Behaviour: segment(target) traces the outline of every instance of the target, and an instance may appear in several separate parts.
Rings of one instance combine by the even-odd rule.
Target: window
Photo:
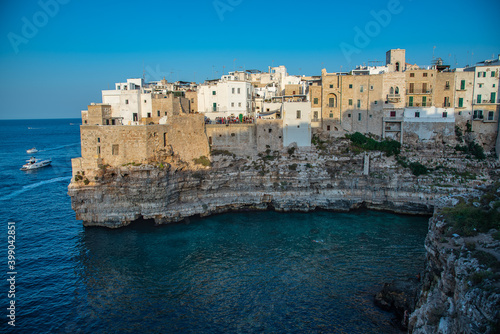
[[[482,98],[481,94],[478,94],[477,97],[477,103],[481,103],[482,99]]]
[[[351,99],[348,100],[348,105],[351,106],[353,105],[353,100]]]
[[[489,111],[488,114],[488,119],[489,121],[493,121],[494,119],[494,111]]]
[[[101,153],[101,147],[99,146],[97,146],[97,154],[100,155]]]
[[[353,85],[351,84],[349,84],[349,89],[352,89],[353,87]]]
[[[477,77],[481,77],[481,72],[478,72],[478,73]]]
[[[490,97],[490,103],[496,103],[496,92],[491,92]]]
[[[428,75],[428,73],[423,73],[423,77],[427,77]]]
[[[271,127],[269,130],[268,128],[268,132],[271,133],[272,131]]]
[[[392,86],[390,89],[390,95],[393,95],[394,93],[394,89]]]
[[[450,97],[444,97],[444,100],[443,107],[450,107],[449,98]]]
[[[329,105],[327,105],[331,108],[334,108],[335,106],[335,98],[329,98]]]
[[[165,116],[167,116],[167,111],[164,112]]]
[[[361,100],[358,99],[357,102],[357,108],[361,108]]]
[[[417,111],[415,113],[415,118],[420,118],[420,113],[421,112]]]
[[[414,93],[414,83],[410,83],[409,86],[409,93]]]
[[[450,89],[450,82],[448,81],[446,81],[445,85],[445,89]]]
[[[483,111],[481,110],[474,110],[473,115],[473,119],[483,119]]]
[[[166,147],[167,145],[167,133],[163,133],[163,146]],[[210,138],[211,140],[211,137]]]
[[[486,72],[483,72],[483,77],[486,77]]]
[[[428,97],[424,96],[422,98],[422,106],[425,107],[427,103],[427,98]]]
[[[314,119],[318,119],[318,111],[314,111],[313,117]]]
[[[390,111],[390,117],[396,117],[396,111]]]
[[[330,113],[329,116],[329,118],[333,118],[333,113]]]
[[[231,137],[235,137],[235,133],[231,133]]]
[[[370,90],[373,90],[374,88],[374,86],[372,84],[370,87]]]
[[[318,98],[314,98],[314,104],[318,104]]]
[[[478,84],[479,88],[482,88],[484,86],[482,85],[484,84],[480,83]]]
[[[399,95],[399,87],[396,87],[395,90],[395,94],[398,95]]]
[[[465,80],[461,80],[461,84],[460,88],[461,90],[465,90]]]
[[[492,71],[491,73],[491,77],[495,77],[495,71]]]
[[[151,113],[147,113],[147,118],[151,118]]]
[[[147,100],[144,100],[144,103],[147,103]]]
[[[129,100],[127,98],[125,101],[125,104],[129,104]]]
[[[232,88],[232,94],[235,94],[235,88]]]
[[[415,77],[415,73],[410,73],[410,77]]]
[[[133,121],[136,122],[138,121],[138,114],[137,113],[133,113]]]
[[[157,111],[157,116],[160,117],[160,110]]]
[[[379,103],[378,102],[377,100],[375,101],[374,102],[375,105]]]
[[[463,98],[459,98],[458,105],[459,108],[462,108],[463,106]]]
[[[395,70],[397,72],[401,71],[400,70],[400,66],[399,62],[395,62],[397,63],[394,65],[396,65]]]
[[[351,116],[350,112],[348,115],[348,118],[352,117]]]
[[[213,103],[213,111],[217,111],[217,103]]]
[[[118,144],[114,144],[113,146],[112,144],[112,155],[119,155],[119,146]]]
[[[241,107],[242,105],[242,103],[240,101],[238,104],[238,107]]]
[[[98,136],[97,141],[99,144],[100,142],[100,138]]]
[[[358,113],[358,121],[361,121],[362,118],[361,113]]]
[[[328,86],[331,88],[333,88],[333,85]]]
[[[408,106],[411,107],[413,106],[413,96],[411,96],[410,95],[409,100]]]
[[[216,91],[212,91],[212,95],[216,95]]]
[[[360,87],[360,92],[363,92],[364,90],[364,88],[362,84]]]
[[[238,95],[239,94],[241,93],[241,89],[239,87],[237,90]]]
[[[234,107],[234,102],[232,102],[231,105],[231,107]]]
[[[443,112],[442,115],[443,118],[447,118],[447,112]]]
[[[301,118],[301,112],[302,111],[298,110],[296,112],[296,118],[299,119]]]
[[[330,125],[327,125],[327,131],[330,131]]]

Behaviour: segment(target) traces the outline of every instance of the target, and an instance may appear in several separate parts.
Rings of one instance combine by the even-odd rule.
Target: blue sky
[[[0,95],[1,102],[0,119],[59,118],[77,118],[90,102],[101,102],[101,90],[132,77],[141,77],[146,69],[146,78],[193,81],[200,82],[234,69],[253,69],[266,70],[269,65],[286,65],[290,74],[320,75],[322,67],[331,72],[350,69],[373,60],[385,61],[385,52],[392,48],[406,48],[407,62],[429,65],[433,55],[443,58],[447,64],[460,67],[500,54],[500,30],[496,21],[500,8],[500,2],[493,0],[464,1],[394,0],[376,2],[370,1],[279,1],[245,0],[137,1],[53,0],[27,1],[1,0],[0,5]],[[367,36],[360,38],[358,30]]]

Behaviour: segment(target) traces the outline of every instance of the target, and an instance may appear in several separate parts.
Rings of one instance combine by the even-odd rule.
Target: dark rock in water
[[[394,281],[390,283],[384,283],[382,290],[377,293],[374,300],[375,305],[384,310],[393,312],[397,318],[397,325],[406,330],[408,325],[409,315],[414,311],[421,285],[420,281],[417,277],[416,279],[409,279],[405,281]]]

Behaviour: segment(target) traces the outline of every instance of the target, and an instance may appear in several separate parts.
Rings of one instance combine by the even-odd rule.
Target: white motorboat
[[[29,154],[36,153],[39,151],[34,147],[30,149],[29,149],[26,151],[28,155]]]
[[[50,159],[46,160],[41,160],[34,158],[36,157],[32,157],[26,162],[28,163],[24,164],[20,170],[24,170],[22,171],[36,169],[44,167],[50,165],[52,161]]]

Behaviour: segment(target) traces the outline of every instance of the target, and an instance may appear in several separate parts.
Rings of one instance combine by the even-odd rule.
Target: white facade
[[[500,66],[475,66],[475,73],[473,103],[476,104],[493,104],[500,103],[499,91],[499,72]]]
[[[438,108],[431,106],[432,107],[409,108],[405,108],[404,113],[403,122],[429,122],[435,123],[439,122],[454,123],[455,121],[455,117],[454,108]]]
[[[251,83],[243,81],[229,81],[222,81],[215,84],[201,85],[198,90],[198,111],[204,113],[215,113],[219,114],[218,117],[237,116],[241,114],[247,117],[252,111],[252,96],[253,92]]]
[[[303,102],[283,102],[283,144],[285,147],[295,142],[298,147],[311,147],[311,106],[310,102],[305,101]]]
[[[143,88],[144,84],[143,79],[127,79],[126,83],[115,83],[116,90],[102,90],[102,104],[110,104],[112,117],[120,119],[123,125],[136,125],[140,124],[141,118],[147,117],[151,117],[152,113],[152,108],[151,93],[143,93]]]

